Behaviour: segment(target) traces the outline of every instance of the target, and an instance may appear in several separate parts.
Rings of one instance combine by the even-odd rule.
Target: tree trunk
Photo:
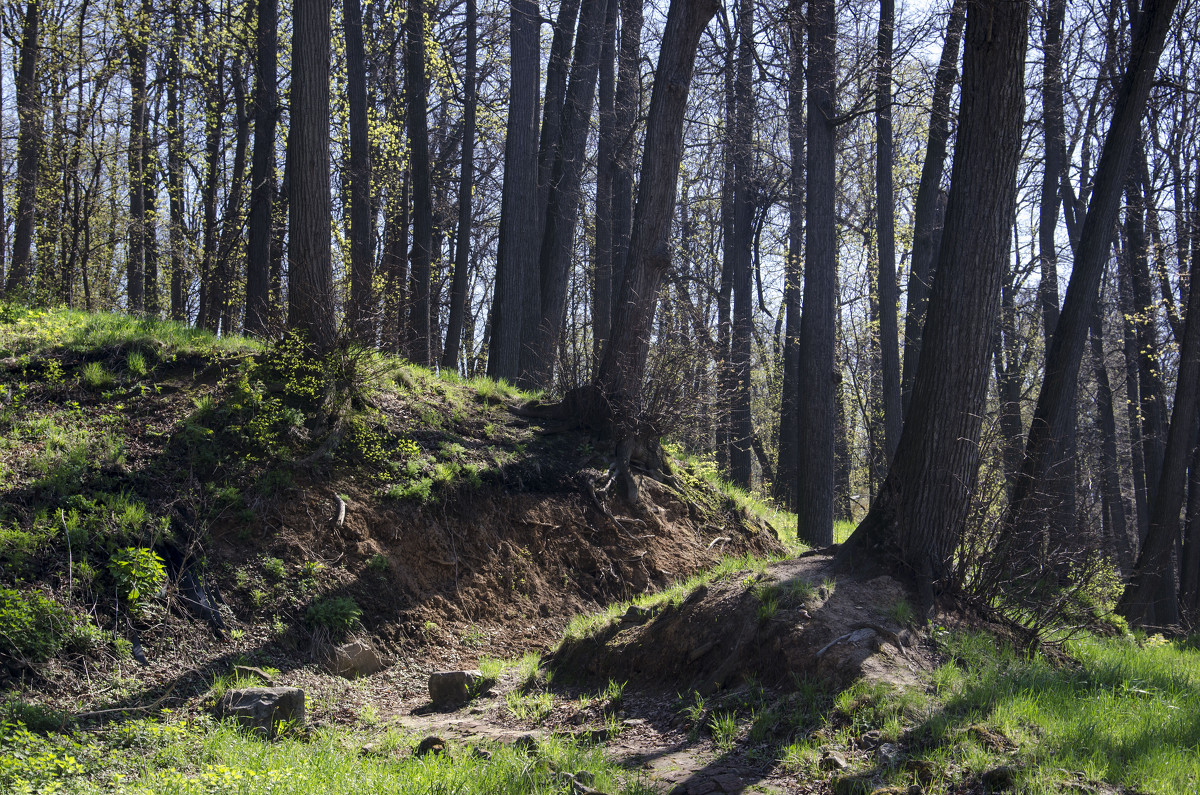
[[[601,363],[597,386],[621,426],[636,423],[646,365],[647,348],[661,279],[670,265],[669,233],[682,155],[683,124],[700,35],[719,7],[719,0],[672,0],[669,8],[647,121],[646,138],[627,268],[617,307],[612,340]]]
[[[615,155],[618,144],[615,123],[616,24],[619,9],[619,0],[608,0],[599,70],[598,103],[599,128],[597,158],[595,228],[595,254],[592,311],[594,369],[598,367],[600,358],[610,336],[612,311],[613,231],[613,184],[615,169]]]
[[[145,194],[144,152],[147,131],[146,108],[146,69],[150,19],[145,6],[133,12],[133,18],[127,22],[126,44],[129,61],[131,98],[129,139],[128,143],[129,197],[128,242],[126,276],[127,309],[138,315],[144,311]]]
[[[740,0],[737,22],[738,46],[734,92],[734,115],[731,133],[734,173],[733,198],[732,272],[734,306],[730,351],[732,390],[730,397],[730,480],[744,489],[750,489],[752,474],[751,357],[753,325],[752,249],[754,233],[754,169],[752,144],[754,111],[754,0]]]
[[[406,40],[406,97],[413,194],[413,234],[411,264],[411,287],[408,356],[415,363],[422,366],[431,366],[431,270],[433,251],[433,202],[428,127],[428,81],[425,69],[425,0],[411,0],[405,20]]]
[[[621,8],[621,35],[618,56],[618,73],[614,104],[615,137],[618,143],[614,156],[613,197],[613,245],[612,294],[614,301],[612,309],[614,318],[618,310],[615,300],[619,297],[625,273],[632,227],[633,199],[633,173],[635,157],[635,135],[641,102],[640,67],[641,34],[643,23],[642,0],[619,0]]]
[[[1107,523],[1113,543],[1112,548],[1121,572],[1130,572],[1133,562],[1133,552],[1128,533],[1124,504],[1121,494],[1119,462],[1116,443],[1116,428],[1113,395],[1104,355],[1103,342],[1103,322],[1101,308],[1098,303],[1092,315],[1090,334],[1094,377],[1097,388],[1097,423],[1101,438],[1101,486],[1102,509],[1108,518]]]
[[[1128,265],[1120,261],[1130,256],[1127,244],[1118,253],[1118,306],[1122,319],[1123,356],[1125,365],[1127,423],[1129,427],[1131,467],[1134,490],[1136,527],[1139,547],[1149,529],[1149,501],[1144,454],[1145,448],[1142,441],[1142,424],[1138,358],[1138,343],[1133,320],[1134,316],[1132,288],[1129,283]]]
[[[977,477],[979,435],[986,397],[993,330],[1000,288],[1009,258],[1009,237],[1014,208],[1024,106],[1024,73],[1029,6],[1000,0],[973,3],[968,10],[960,121],[943,239],[925,327],[923,349],[914,383],[910,413],[885,483],[865,519],[839,553],[839,564],[852,567],[865,558],[916,579],[927,601],[938,588],[950,585],[955,575],[954,556]]]
[[[319,351],[331,350],[336,339],[331,251],[330,141],[329,136],[330,14],[332,0],[296,0],[293,15],[293,53],[305,53],[294,61],[291,91],[291,119],[287,152],[289,218],[288,325],[307,337],[308,342]]]
[[[186,244],[183,175],[183,112],[180,94],[182,87],[182,70],[181,63],[184,38],[183,18],[179,0],[172,2],[172,29],[167,80],[167,147],[168,153],[167,178],[170,224],[171,273],[170,280],[171,304],[170,317],[177,322],[185,322],[187,313],[184,280],[184,249]]]
[[[878,61],[876,73],[876,192],[878,271],[878,296],[880,309],[879,340],[881,363],[883,431],[883,448],[886,459],[889,463],[895,452],[902,426],[902,409],[898,327],[898,289],[896,281],[893,171],[892,78],[892,54],[895,19],[894,0],[880,0],[880,18],[878,36]]]
[[[902,405],[904,418],[908,416],[913,381],[917,373],[927,301],[932,282],[932,270],[937,258],[942,216],[939,206],[942,192],[940,187],[950,129],[950,102],[958,71],[958,58],[966,12],[966,0],[954,0],[950,13],[945,42],[935,78],[926,150],[916,200],[914,215],[914,237],[908,286],[902,378]]]
[[[800,338],[800,415],[799,431],[801,455],[797,504],[798,538],[815,546],[828,546],[833,540],[835,384],[834,351],[837,252],[835,206],[836,202],[835,155],[836,10],[834,0],[809,0],[806,245],[805,280]]]
[[[1180,514],[1183,504],[1187,468],[1195,442],[1197,422],[1197,394],[1200,387],[1200,288],[1200,252],[1193,250],[1190,274],[1190,284],[1184,338],[1181,344],[1179,370],[1171,421],[1158,484],[1151,500],[1150,530],[1138,556],[1133,574],[1118,606],[1118,611],[1136,625],[1152,627],[1176,626],[1180,619],[1173,556],[1180,531]]]
[[[217,265],[210,293],[210,304],[209,315],[214,326],[219,319],[221,334],[228,335],[233,333],[231,292],[235,282],[236,250],[242,227],[242,197],[245,191],[245,164],[249,138],[249,117],[246,111],[246,94],[240,58],[235,56],[232,70],[234,81],[235,120],[237,124],[234,153],[226,198],[226,204],[216,259]]]
[[[29,290],[30,260],[36,216],[37,187],[41,155],[42,129],[42,105],[36,77],[40,46],[40,0],[28,0],[22,27],[19,61],[15,87],[18,122],[17,172],[16,177],[17,206],[10,266],[4,288],[5,295],[11,297],[23,295]]]
[[[1126,178],[1149,92],[1177,0],[1147,0],[1134,28],[1129,61],[1117,94],[1111,123],[1095,175],[1094,187],[1082,227],[1066,297],[1046,357],[1045,374],[1028,436],[1023,468],[1010,503],[1006,520],[1013,532],[1007,534],[1008,541],[1032,553],[1042,532],[1036,498],[1053,466],[1058,439],[1063,438],[1075,413],[1079,371],[1091,316],[1103,271],[1107,261],[1124,182]]]
[[[474,177],[474,155],[476,116],[476,83],[477,17],[476,0],[466,0],[466,60],[464,82],[465,103],[464,112],[464,126],[458,200],[458,224],[450,308],[441,366],[444,371],[457,372],[466,304],[471,252],[472,208]]]
[[[529,198],[537,195],[538,159],[537,99],[539,79],[538,7],[532,0],[512,0],[510,19],[510,101],[506,135],[500,230],[492,311],[487,373],[490,377],[514,382],[518,376],[523,323],[522,296],[527,274],[536,272],[538,251],[534,243],[537,224],[537,204]]]
[[[253,0],[256,4],[256,71],[254,105],[254,137],[251,173],[251,193],[247,235],[247,268],[245,333],[257,336],[267,336],[271,317],[270,280],[271,241],[273,234],[273,206],[276,190],[275,167],[275,136],[278,113],[277,80],[277,30],[278,0]]]
[[[214,287],[213,282],[218,246],[218,223],[217,206],[219,182],[219,167],[223,157],[222,142],[224,111],[224,58],[222,56],[207,62],[209,79],[205,87],[205,175],[201,198],[203,209],[203,233],[199,299],[196,326],[215,332],[220,320],[211,313],[212,302],[210,294]],[[204,24],[208,40],[213,42],[211,25],[206,17]]]
[[[805,196],[805,140],[803,94],[804,66],[803,62],[805,25],[801,0],[788,0],[788,19],[791,58],[788,89],[788,139],[791,161],[788,202],[789,219],[787,260],[785,274],[783,310],[786,314],[783,349],[783,370],[778,447],[777,479],[774,484],[774,495],[787,509],[795,510],[799,459],[799,341],[801,310],[802,251],[804,231]]]
[[[560,334],[565,319],[568,284],[573,257],[583,168],[586,161],[586,147],[596,88],[608,0],[592,0],[586,4],[580,19],[575,58],[570,71],[570,81],[562,110],[561,135],[551,175],[539,260],[540,316],[534,335],[523,345],[521,360],[522,379],[529,387],[544,388],[550,387]]]
[[[368,346],[374,346],[376,328],[372,283],[373,279],[372,243],[373,237],[373,214],[371,204],[371,167],[368,134],[368,113],[367,80],[363,36],[362,8],[359,0],[343,0],[343,23],[345,35],[349,116],[348,123],[350,143],[348,175],[350,186],[350,295],[346,310],[345,324],[350,337]]]

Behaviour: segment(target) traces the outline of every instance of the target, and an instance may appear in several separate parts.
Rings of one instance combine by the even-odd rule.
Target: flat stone
[[[724,793],[741,793],[745,788],[745,784],[740,776],[732,773],[724,773],[726,774],[716,775],[712,779]]]
[[[336,648],[329,660],[328,667],[331,672],[339,676],[349,679],[372,675],[383,669],[383,663],[380,657],[369,643],[361,641],[355,641]]]
[[[519,751],[522,751],[528,755],[537,755],[538,741],[534,735],[530,734],[525,734],[515,739],[512,744],[513,748]]]
[[[896,764],[899,758],[899,750],[897,746],[891,743],[881,743],[876,752],[878,761],[881,766],[890,768]]]
[[[428,686],[430,698],[435,708],[449,708],[465,704],[474,696],[487,691],[492,683],[485,679],[478,670],[460,670],[437,672],[430,675]]]
[[[705,795],[719,790],[717,783],[710,778],[705,778],[688,784],[686,791],[688,795]]]
[[[835,752],[826,751],[822,756],[819,762],[819,769],[827,771],[840,770],[844,770],[848,768],[849,764],[843,756]]]
[[[221,718],[230,718],[247,728],[274,738],[280,724],[285,722],[302,727],[305,721],[305,692],[295,687],[255,687],[229,690],[217,703],[217,715]]]

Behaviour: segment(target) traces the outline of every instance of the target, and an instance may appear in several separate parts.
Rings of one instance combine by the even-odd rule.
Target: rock
[[[628,624],[643,624],[650,620],[653,616],[653,611],[648,608],[635,605],[631,605],[622,617],[621,622]]]
[[[274,737],[280,724],[285,722],[302,727],[305,721],[305,693],[297,687],[253,687],[227,691],[217,704],[217,715],[221,718],[232,718],[245,727],[265,734],[269,737]]]
[[[926,760],[908,758],[903,765],[905,769],[914,773],[917,782],[923,785],[927,785],[933,781],[937,776],[938,771],[934,764]]]
[[[275,687],[275,682],[271,676],[261,669],[256,667],[240,665],[235,665],[233,669],[234,676],[238,678],[248,678],[252,676],[262,681],[267,687]]]
[[[372,675],[382,670],[383,666],[382,660],[369,643],[361,641],[355,641],[336,648],[329,660],[327,666],[330,671],[339,676],[349,679]]]
[[[858,740],[858,744],[861,748],[869,750],[878,746],[882,738],[882,732],[879,730],[871,730],[864,733]]]
[[[716,642],[711,640],[696,647],[689,653],[688,660],[690,662],[694,662],[704,656],[716,646]]]
[[[586,786],[592,786],[594,783],[594,776],[590,771],[582,770],[576,772],[573,777]]]
[[[876,753],[878,762],[880,766],[889,768],[894,766],[899,758],[899,750],[896,745],[889,743],[880,744]]]
[[[492,759],[492,752],[488,749],[476,747],[472,752],[472,756],[477,759],[487,761]]]
[[[907,795],[925,795],[923,787],[919,784],[914,783],[910,785],[907,791]]]
[[[431,753],[435,755],[442,755],[446,753],[446,741],[439,737],[431,735],[423,739],[418,745],[414,751],[414,756],[419,757],[424,756]]]
[[[843,756],[836,752],[828,751],[824,751],[819,762],[819,768],[826,771],[843,770],[848,768],[849,764]]]
[[[513,741],[512,746],[515,750],[521,751],[529,755],[537,755],[538,742],[537,738],[531,734],[527,734],[519,737]]]
[[[1011,790],[1015,784],[1016,772],[1014,768],[1008,765],[1004,765],[985,771],[981,777],[982,782],[989,792],[999,792]]]
[[[741,793],[745,788],[745,783],[741,777],[734,773],[724,773],[716,775],[712,779],[723,793]]]
[[[461,670],[431,673],[428,684],[429,694],[434,707],[439,709],[459,706],[468,702],[471,697],[484,693],[490,688],[492,682],[485,679],[478,670]]]

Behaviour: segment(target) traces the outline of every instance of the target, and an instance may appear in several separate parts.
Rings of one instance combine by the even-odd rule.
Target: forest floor
[[[669,483],[639,475],[642,503],[632,508],[610,493],[612,457],[585,431],[541,428],[511,410],[532,397],[492,381],[444,379],[395,359],[343,352],[314,367],[290,349],[119,316],[0,308],[0,792],[627,792],[1185,792],[1200,782],[1200,657],[1187,642],[1128,636],[1061,638],[1054,658],[1016,653],[1000,638],[946,615],[919,627],[907,592],[894,580],[833,573],[830,558],[794,543],[793,517],[719,481],[712,465],[672,450]],[[307,725],[270,742],[213,719],[213,704],[229,688],[263,684],[300,687],[306,693]],[[468,703],[446,711],[433,710],[426,687],[431,672],[477,668],[495,684]],[[383,671],[351,680],[332,675],[324,663],[334,645],[366,641],[383,657]],[[441,753],[413,752],[429,735],[441,738]]]

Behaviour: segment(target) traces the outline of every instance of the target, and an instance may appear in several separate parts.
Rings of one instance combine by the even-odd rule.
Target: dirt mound
[[[511,493],[493,488],[466,492],[435,506],[416,506],[373,498],[369,492],[334,492],[333,487],[314,485],[278,510],[279,529],[263,544],[238,542],[235,528],[213,540],[214,562],[232,569],[256,553],[276,555],[283,560],[323,560],[332,563],[322,577],[322,597],[351,596],[363,611],[362,629],[397,658],[422,649],[427,656],[456,650],[467,656],[508,654],[554,643],[571,616],[663,587],[717,562],[723,554],[776,555],[783,549],[771,529],[741,511],[701,511],[668,486],[646,477],[641,480],[642,501],[636,508],[595,491],[593,485],[603,473],[584,467],[540,482],[541,491]]]
[[[889,576],[863,580],[832,577],[832,558],[813,555],[769,566],[760,572],[699,587],[679,603],[667,603],[641,625],[630,618],[601,629],[583,639],[566,641],[555,655],[555,667],[585,677],[612,677],[647,683],[672,682],[681,692],[686,686],[703,694],[734,685],[748,675],[767,685],[787,685],[793,679],[815,678],[839,689],[860,678],[903,686],[917,684],[922,671],[932,670],[933,659],[907,624],[912,617],[912,595]]]

